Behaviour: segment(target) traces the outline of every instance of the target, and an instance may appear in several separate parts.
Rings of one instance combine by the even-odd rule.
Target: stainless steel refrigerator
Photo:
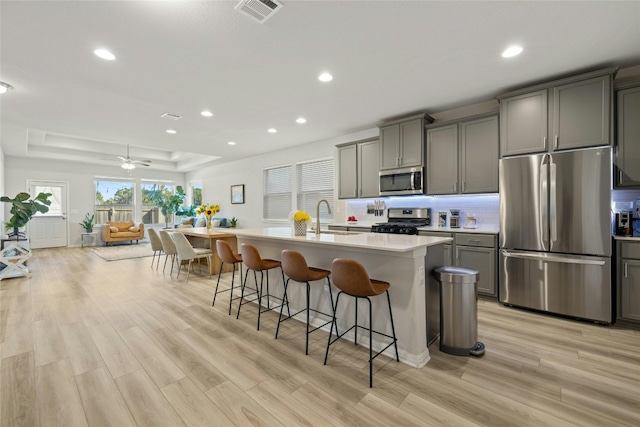
[[[607,323],[613,321],[611,270],[611,148],[599,148],[513,157],[500,159],[500,280],[499,299],[503,303]]]

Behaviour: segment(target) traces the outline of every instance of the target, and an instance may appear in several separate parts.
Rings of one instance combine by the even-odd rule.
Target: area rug
[[[153,256],[153,251],[151,248],[150,244],[135,244],[131,245],[105,246],[92,248],[92,251],[101,258],[107,261],[114,261],[137,258]]]

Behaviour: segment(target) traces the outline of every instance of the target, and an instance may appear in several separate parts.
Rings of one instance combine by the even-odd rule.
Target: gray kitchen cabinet
[[[616,69],[606,69],[511,92],[500,97],[500,153],[502,157],[521,154],[611,145],[611,117],[612,79]]]
[[[362,197],[364,198],[379,197],[379,157],[380,153],[379,144],[379,139],[376,138],[338,146],[338,199],[348,199]]]
[[[450,244],[444,244],[444,265],[450,265],[473,269],[479,271],[478,294],[486,297],[497,298],[497,236],[492,234],[472,233],[467,233],[461,232],[457,233],[421,230],[417,233],[421,235],[443,237],[454,237],[454,241]]]
[[[338,146],[338,198],[340,199],[357,198],[358,189],[357,184],[357,148],[355,144],[344,146]]]
[[[618,278],[617,282],[618,290],[618,322],[628,324],[640,328],[640,242],[636,242],[618,241],[618,270],[617,274]]]
[[[427,129],[427,195],[433,195],[486,193],[498,192],[499,138],[498,115],[491,115],[473,118],[454,123]]]
[[[619,188],[632,187],[640,187],[640,86],[618,91],[616,95],[617,104],[616,117],[617,121],[615,165],[616,169],[616,175],[614,181],[615,187]]]
[[[500,150],[502,156],[514,155],[547,151],[547,89],[532,92],[505,98],[500,101]]]
[[[393,122],[380,125],[380,170],[399,168],[402,167],[419,167],[424,165],[424,127],[426,123],[430,123],[434,120],[426,115],[422,114]]]

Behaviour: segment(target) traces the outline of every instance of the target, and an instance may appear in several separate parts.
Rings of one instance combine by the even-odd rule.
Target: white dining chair
[[[194,248],[188,240],[185,235],[179,232],[174,232],[172,235],[177,251],[178,262],[180,266],[183,261],[188,261],[187,272],[187,283],[188,281],[193,260],[197,259],[206,258],[207,260],[207,266],[210,271],[211,259],[213,253],[211,249],[201,248]],[[178,278],[180,273],[180,267],[178,270]],[[211,278],[211,271],[210,276]]]
[[[163,245],[159,235],[155,229],[149,227],[148,233],[151,245],[151,249],[153,250],[153,256],[152,260],[151,267],[152,268],[157,255],[156,270],[157,270],[159,266],[160,259],[163,252]]]
[[[165,260],[163,270],[163,274],[166,269],[166,264],[169,257],[171,257],[171,266],[170,275],[172,274],[174,262],[176,262],[177,249],[174,241],[170,234],[164,230],[160,230],[159,233],[160,239],[162,243],[163,249],[164,254],[165,252]]]

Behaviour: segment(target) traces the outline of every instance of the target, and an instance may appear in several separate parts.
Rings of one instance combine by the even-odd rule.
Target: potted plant
[[[83,221],[79,223],[84,228],[87,233],[91,233],[93,230],[95,216],[88,213],[87,213]]]
[[[231,228],[235,228],[237,227],[237,223],[238,219],[235,216],[230,219],[230,226]]]
[[[13,229],[13,232],[9,234],[9,238],[22,239],[26,237],[25,233],[19,232],[19,228],[24,227],[37,212],[44,213],[49,212],[49,206],[51,202],[48,198],[53,194],[49,193],[40,193],[34,198],[30,200],[30,195],[25,192],[20,192],[13,199],[6,196],[0,197],[0,201],[13,204],[10,210],[11,218],[4,224],[7,230]]]
[[[149,201],[155,202],[156,206],[160,208],[161,212],[165,218],[165,228],[169,228],[170,216],[172,222],[173,220],[172,216],[176,213],[183,202],[186,196],[182,186],[177,186],[175,194],[172,194],[162,186],[151,193],[149,197]]]

